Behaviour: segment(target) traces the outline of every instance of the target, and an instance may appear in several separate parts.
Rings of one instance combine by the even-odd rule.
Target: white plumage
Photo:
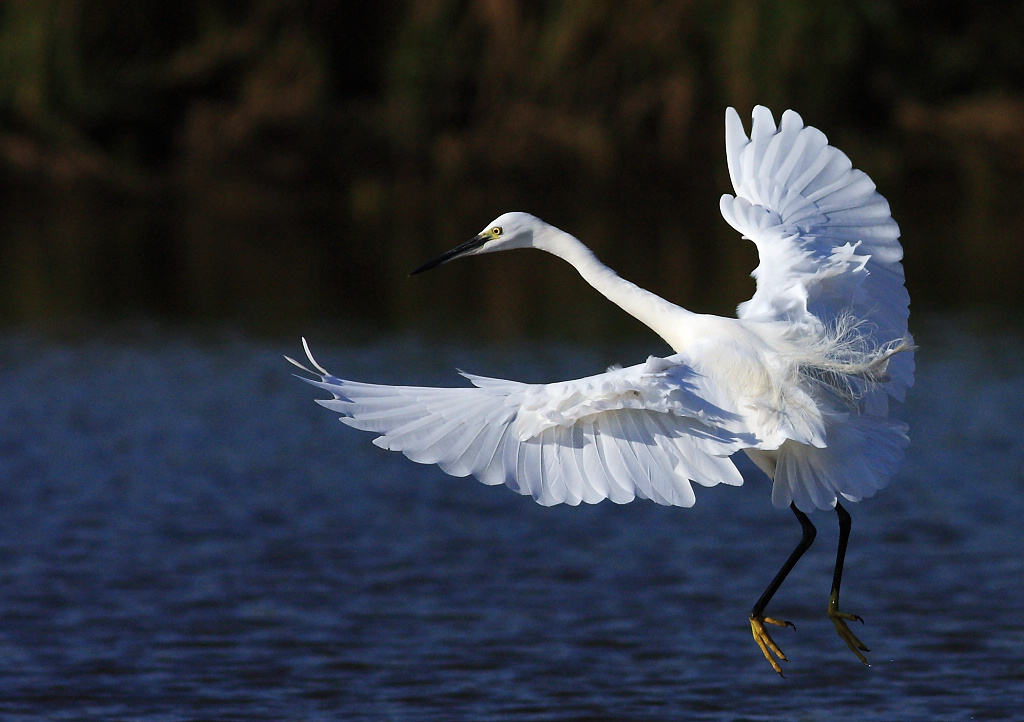
[[[726,156],[735,195],[723,195],[720,205],[725,220],[758,247],[755,296],[739,306],[737,319],[692,313],[626,281],[604,266],[578,239],[526,213],[505,213],[474,238],[415,271],[422,271],[461,256],[525,247],[544,249],[566,260],[597,290],[662,336],[676,354],[581,379],[548,384],[531,384],[467,375],[472,387],[436,388],[376,385],[344,380],[328,373],[307,354],[319,380],[307,380],[334,396],[318,402],[339,414],[346,424],[378,435],[373,443],[456,476],[474,476],[488,485],[504,484],[544,505],[631,501],[636,497],[688,508],[695,502],[691,483],[740,485],[743,479],[728,457],[743,449],[773,481],[772,500],[777,507],[791,506],[804,525],[804,510],[837,508],[840,499],[859,501],[885,486],[902,461],[907,425],[888,419],[888,396],[900,400],[913,381],[913,345],[907,330],[909,297],[904,287],[898,227],[871,180],[793,111],[785,111],[777,128],[769,110],[757,106],[749,138],[733,108],[726,112]],[[778,672],[768,650],[785,660],[761,626],[761,611],[782,580],[776,579],[750,615],[755,639]],[[845,628],[845,616],[830,605],[829,613],[852,650],[865,649]],[[841,556],[833,592],[837,601]]]

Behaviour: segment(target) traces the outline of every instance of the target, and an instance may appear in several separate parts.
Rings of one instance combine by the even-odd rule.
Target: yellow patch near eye
[[[499,236],[503,233],[503,229],[500,227],[494,226],[496,227],[494,227],[490,229],[490,233],[494,236]]]

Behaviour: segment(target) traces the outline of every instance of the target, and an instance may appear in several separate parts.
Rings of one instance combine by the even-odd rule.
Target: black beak
[[[490,239],[490,236],[481,234],[458,246],[446,252],[440,256],[422,265],[410,273],[410,276],[426,271],[466,254],[480,247]]]

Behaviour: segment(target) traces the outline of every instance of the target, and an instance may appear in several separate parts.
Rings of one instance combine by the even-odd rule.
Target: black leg
[[[832,587],[831,592],[838,598],[841,583],[841,579],[849,537],[851,529],[851,518],[849,514],[841,504],[837,502],[835,508],[838,517],[839,525],[839,535]]]
[[[770,655],[774,654],[780,661],[788,661],[785,656],[764,628],[764,623],[786,627],[796,627],[791,622],[763,616],[764,610],[801,557],[812,544],[816,535],[816,530],[808,517],[792,503],[791,508],[801,525],[802,535],[799,542],[751,610],[750,619],[753,636],[764,655],[777,673],[782,674],[779,663]]]
[[[829,600],[828,615],[832,621],[839,635],[862,662],[867,666],[868,663],[862,652],[870,651],[852,632],[847,625],[847,621],[858,621],[863,623],[863,619],[858,615],[838,611],[838,603],[842,574],[851,527],[851,516],[838,501],[835,507],[839,522],[839,535],[832,587]]]
[[[753,607],[750,614],[751,618],[760,617],[764,609],[781,586],[785,579],[795,566],[801,557],[812,544],[816,535],[816,530],[808,517],[793,504],[791,504],[791,509],[801,524],[802,534],[800,541]]]

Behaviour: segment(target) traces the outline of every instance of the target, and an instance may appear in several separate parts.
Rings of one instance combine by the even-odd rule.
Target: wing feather
[[[590,504],[595,495],[584,477],[580,476],[573,454],[573,429],[558,428],[554,433],[557,437],[549,448],[545,449],[545,457],[551,467],[562,475],[563,482],[568,489],[574,490],[575,503],[585,502]]]
[[[333,396],[318,402],[336,413],[350,426],[377,434],[374,443],[384,449],[399,451],[417,463],[432,463],[453,476],[473,475],[488,485],[504,484],[544,505],[594,503],[606,498],[622,504],[637,496],[668,505],[689,506],[695,503],[691,480],[704,485],[741,483],[742,478],[728,457],[737,450],[762,443],[748,418],[737,409],[729,409],[712,380],[697,373],[681,354],[576,380],[542,385],[465,375],[475,386],[467,388],[441,388],[379,385],[348,381],[327,373],[310,357],[315,372],[304,369],[319,378],[304,379]]]
[[[653,433],[654,427],[649,416],[626,412],[619,415],[626,437],[630,439],[630,448],[640,462],[654,481],[654,486],[659,489],[667,504],[678,506],[691,506],[695,500],[688,477],[675,472],[671,458],[658,443]]]
[[[651,469],[643,464],[634,446],[631,435],[627,433],[623,425],[623,417],[626,412],[618,410],[602,415],[602,421],[606,427],[606,431],[602,438],[605,447],[609,456],[614,456],[624,471],[623,478],[633,479],[639,495],[663,505],[671,504],[670,500],[658,483],[659,479],[651,473]]]
[[[571,442],[568,448],[562,450],[562,455],[566,460],[566,464],[572,466],[572,478],[580,480],[586,486],[586,492],[582,498],[589,503],[595,503],[606,498],[618,503],[619,497],[603,473],[595,474],[588,473],[587,449],[588,445],[592,450],[592,445],[588,438],[588,433],[589,422],[581,422],[570,427]]]
[[[877,416],[851,414],[832,426],[829,446],[820,448],[786,441],[779,449],[772,496],[773,504],[782,508],[794,503],[803,510],[832,508],[840,496],[852,502],[871,496],[886,486],[904,458],[904,451],[909,443],[906,424]]]
[[[558,493],[556,480],[547,478],[540,462],[541,443],[531,443],[531,439],[519,443],[517,447],[516,470],[516,478],[520,486],[520,493],[532,496],[534,500],[545,505],[551,505],[563,501],[563,496]]]
[[[479,444],[486,427],[480,428],[475,428],[462,423],[448,446],[435,462],[447,474],[458,477],[463,477],[469,475],[479,450]]]
[[[907,327],[909,297],[905,288],[898,226],[890,215],[889,205],[866,174],[854,168],[846,155],[829,144],[823,132],[805,125],[796,112],[785,111],[778,128],[767,108],[755,107],[749,138],[737,113],[731,107],[726,114],[726,154],[735,195],[723,195],[720,208],[727,222],[757,246],[761,262],[753,274],[757,281],[756,294],[737,309],[741,319],[778,320],[829,328],[850,319],[860,323],[866,341],[878,347],[910,340]],[[899,400],[913,381],[913,353],[901,353],[891,359],[887,391]]]
[[[487,435],[480,447],[479,461],[483,462],[473,467],[471,473],[483,483],[487,485],[495,485],[508,484],[509,480],[506,471],[506,447],[513,439],[508,425],[486,426]],[[517,488],[509,484],[512,489]]]

